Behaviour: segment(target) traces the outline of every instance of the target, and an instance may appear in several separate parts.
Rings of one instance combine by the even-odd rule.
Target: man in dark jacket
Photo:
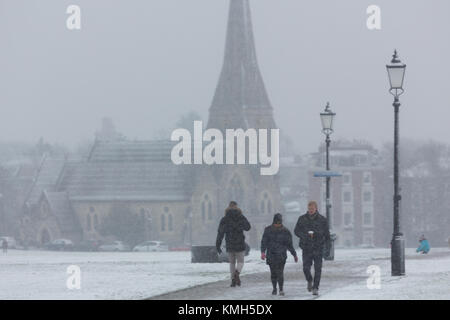
[[[318,213],[317,204],[314,200],[308,203],[308,212],[305,214],[299,217],[294,232],[296,236],[300,238],[299,245],[302,250],[303,270],[308,284],[307,289],[315,295],[318,295],[318,291],[320,282],[324,248],[327,252],[330,248],[330,233],[327,219]],[[311,267],[314,262],[314,280],[311,274]]]
[[[261,259],[266,261],[270,268],[272,285],[273,285],[272,295],[277,295],[277,282],[279,287],[279,295],[284,296],[283,286],[284,280],[284,269],[287,257],[287,251],[288,249],[294,258],[295,262],[297,262],[298,258],[292,242],[292,236],[289,230],[282,225],[282,215],[278,213],[274,215],[273,224],[265,228],[261,243]]]
[[[226,246],[226,250],[229,256],[231,278],[232,280],[231,287],[239,286],[242,284],[239,276],[242,270],[244,263],[245,250],[246,248],[244,231],[249,231],[251,227],[249,222],[238,207],[236,201],[231,201],[225,212],[225,216],[221,220],[218,228],[218,232],[216,242],[216,247],[219,254],[222,254],[221,246],[223,238],[225,237]]]

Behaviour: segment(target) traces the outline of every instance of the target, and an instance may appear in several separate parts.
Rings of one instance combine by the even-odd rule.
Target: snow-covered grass
[[[109,253],[103,252],[95,253],[10,250],[6,255],[0,253],[0,299],[140,299],[219,280],[229,279],[228,263],[200,264],[190,264],[190,252],[124,253]],[[321,292],[320,299],[450,299],[450,249],[446,248],[439,249],[433,248],[429,255],[416,254],[413,249],[407,249],[406,271],[407,275],[403,277],[390,277],[390,249],[336,249],[336,263],[326,262],[323,268],[339,268],[339,264],[346,266],[342,274],[354,271],[362,274],[356,283],[345,283]],[[269,271],[265,262],[261,261],[257,250],[251,250],[242,275]],[[381,271],[381,289],[368,289],[366,283],[365,267],[371,265],[378,265]],[[68,289],[66,283],[69,276],[66,269],[71,265],[78,265],[81,270],[81,289]],[[287,264],[294,264],[290,256]],[[300,266],[289,266],[297,269],[301,272]]]
[[[389,251],[385,254],[378,255],[378,254],[371,255],[371,265],[379,266],[381,271],[380,278],[380,285],[379,289],[369,289],[367,285],[367,278],[360,282],[355,283],[335,289],[327,293],[322,293],[319,299],[342,300],[422,300],[429,300],[450,299],[450,249],[446,248],[433,248],[429,254],[417,254],[414,249],[406,249],[405,276],[391,276],[391,269]],[[365,256],[357,253],[354,255],[360,257]]]
[[[0,299],[140,299],[172,291],[210,282],[226,279],[229,271],[228,264],[224,263],[202,264],[190,264],[190,252],[163,252],[141,253],[137,252],[117,253],[98,252],[94,253],[10,250],[7,255],[0,254]],[[253,250],[247,260],[244,274],[266,271],[266,265],[260,260],[257,252]],[[70,265],[80,266],[81,272],[81,289],[68,289],[66,283],[70,275],[66,273]]]

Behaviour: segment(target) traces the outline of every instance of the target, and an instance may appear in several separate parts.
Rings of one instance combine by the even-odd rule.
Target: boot
[[[236,285],[239,286],[241,286],[241,281],[239,275],[239,271],[236,270],[235,273],[235,277],[234,277]]]
[[[309,293],[310,292],[313,290],[313,282],[312,281],[308,281],[307,289]]]
[[[317,288],[313,288],[312,293],[312,294],[317,296],[318,294],[318,289]]]
[[[235,274],[231,280],[231,284],[230,287],[236,287],[236,279]]]
[[[273,288],[272,295],[276,295],[277,293],[277,289],[275,288]]]
[[[280,296],[284,296],[285,294],[283,289],[281,287],[280,290],[279,294]]]

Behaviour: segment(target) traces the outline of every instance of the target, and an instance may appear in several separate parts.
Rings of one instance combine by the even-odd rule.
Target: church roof
[[[44,190],[55,191],[55,187],[66,159],[62,156],[56,157],[52,157],[48,155],[44,155],[37,173],[35,177],[29,194],[27,198],[27,203],[30,205],[35,205],[39,200]]]
[[[71,163],[67,164],[63,178],[60,183],[59,190],[66,190],[72,200],[121,201],[183,201],[189,199],[189,180],[192,168],[188,165],[182,165],[178,166],[172,163],[170,158],[172,143],[168,141],[119,141],[117,142],[97,142],[90,154],[88,161]]]

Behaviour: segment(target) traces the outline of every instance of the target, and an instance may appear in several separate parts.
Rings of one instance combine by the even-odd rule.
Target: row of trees
[[[401,225],[408,244],[413,245],[422,233],[436,246],[446,245],[450,234],[450,145],[433,141],[418,141],[406,140],[402,142],[400,153],[401,173],[400,185],[401,189]],[[392,175],[392,145],[385,145],[382,150],[382,157],[385,162],[384,166],[388,174]],[[392,210],[392,200],[386,206],[386,210]],[[385,192],[391,192],[390,187]],[[391,200],[392,196],[385,198]]]

